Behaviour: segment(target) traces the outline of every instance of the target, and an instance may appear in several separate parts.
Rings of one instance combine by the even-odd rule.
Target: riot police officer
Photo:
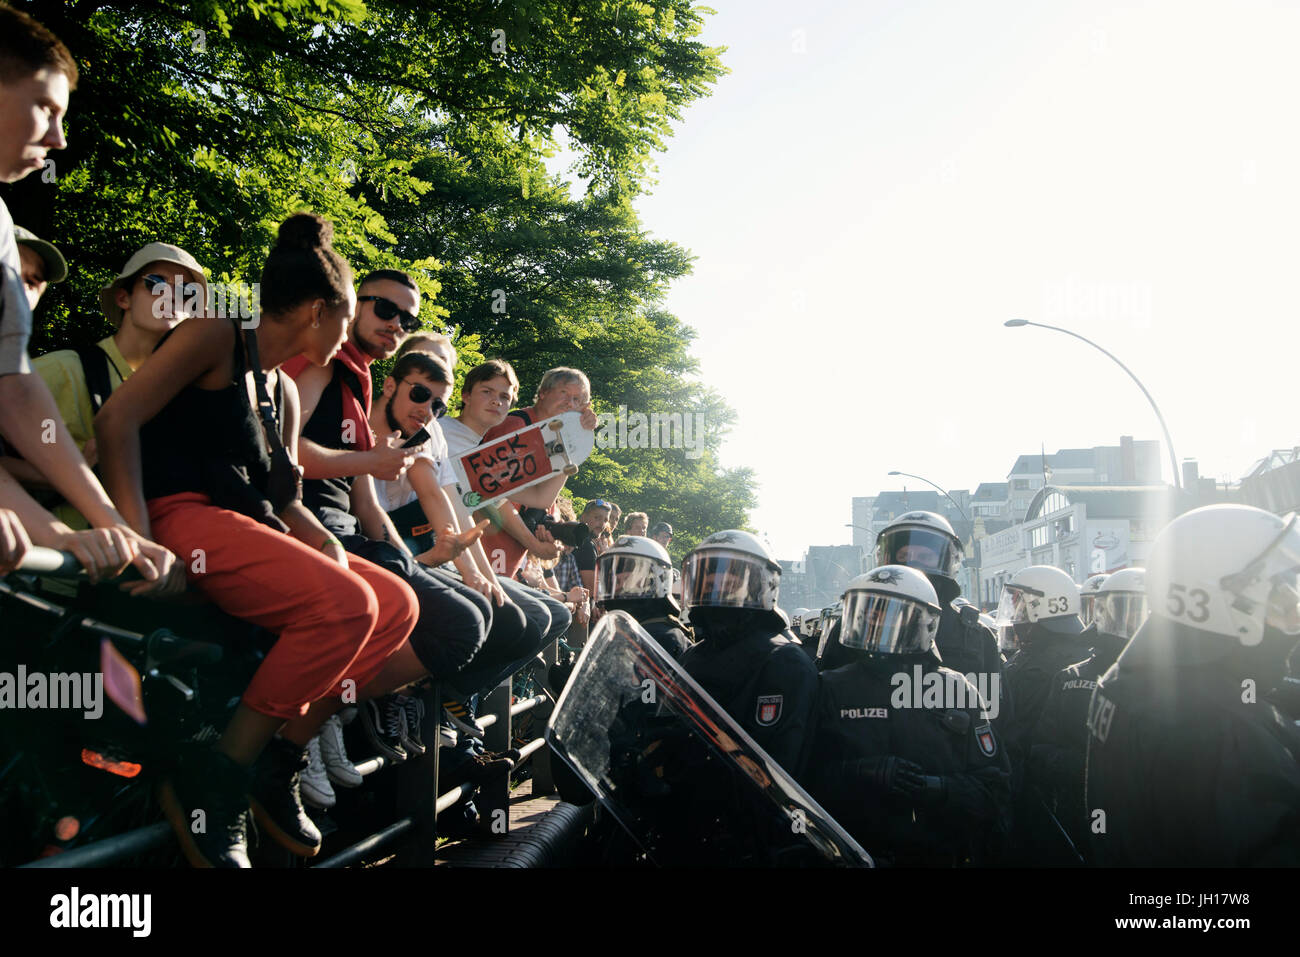
[[[621,537],[597,559],[595,582],[597,603],[605,611],[622,610],[628,612],[655,641],[675,659],[679,658],[692,643],[689,628],[677,618],[681,608],[671,593],[673,567],[667,552],[657,541],[646,537],[625,535]]]
[[[1013,703],[1003,671],[1003,661],[995,634],[981,623],[978,608],[969,604],[958,610],[953,603],[961,592],[955,578],[964,558],[961,543],[948,521],[937,513],[917,511],[901,515],[884,528],[877,538],[875,561],[877,565],[896,564],[911,566],[925,574],[939,597],[942,615],[935,643],[944,665],[965,675],[974,675],[977,684],[990,690],[997,686],[997,699],[989,702],[992,716],[1000,728],[1011,720]]]
[[[780,567],[756,536],[738,529],[711,534],[686,556],[683,565],[683,598],[698,642],[683,654],[679,663],[777,763],[797,779],[801,774],[817,689],[817,669],[810,658],[784,634],[789,621],[777,607]]]
[[[1088,577],[1080,587],[1080,607],[1079,616],[1085,627],[1090,628],[1094,622],[1095,614],[1095,607],[1100,590],[1109,576],[1103,572]]]
[[[1284,518],[1254,507],[1227,504],[1202,507],[1179,516],[1153,541],[1145,575],[1150,617],[1098,684],[1090,705],[1085,797],[1095,862],[1108,866],[1295,866],[1300,864],[1300,728],[1269,701],[1269,693],[1284,681],[1288,657],[1300,639],[1300,532],[1294,512]]]
[[[1094,596],[1094,620],[1081,636],[1091,638],[1091,656],[1058,672],[1052,679],[1049,693],[1031,742],[1030,777],[1080,853],[1087,850],[1087,833],[1084,806],[1084,773],[1088,733],[1086,725],[1089,704],[1098,679],[1107,671],[1146,618],[1145,572],[1141,568],[1128,568],[1104,577]],[[1091,577],[1080,590],[1088,589]]]
[[[1027,758],[1032,735],[1047,698],[1052,677],[1060,670],[1087,657],[1090,647],[1079,615],[1079,586],[1063,571],[1052,566],[1039,565],[1020,569],[1004,586],[995,620],[1000,630],[1014,632],[1020,651],[1006,665],[1006,680],[1017,705],[1015,717],[1004,728],[1019,783],[1023,775],[1022,761]]]
[[[887,564],[851,581],[845,594],[840,643],[856,655],[856,661],[822,673],[817,732],[813,743],[810,786],[815,797],[879,861],[902,865],[951,865],[983,860],[1007,826],[1010,767],[977,689],[965,676],[941,665],[934,646],[942,615],[937,592],[923,574],[909,567]]]

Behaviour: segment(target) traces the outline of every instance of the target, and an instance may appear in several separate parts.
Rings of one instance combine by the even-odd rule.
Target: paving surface
[[[489,868],[494,867],[542,867],[563,865],[586,824],[591,808],[580,808],[562,801],[555,794],[533,797],[531,779],[512,792],[509,810],[509,833],[496,838],[450,841],[439,847],[436,866]]]

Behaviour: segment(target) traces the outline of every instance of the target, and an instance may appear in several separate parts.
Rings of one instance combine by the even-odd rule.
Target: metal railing
[[[396,765],[380,754],[353,764],[364,778],[390,766],[395,767],[400,819],[311,865],[315,868],[341,868],[361,863],[402,842],[398,862],[415,866],[432,864],[436,858],[437,816],[477,791],[481,817],[495,836],[509,833],[510,775],[501,775],[485,785],[461,784],[444,792],[439,788],[440,740],[438,716],[442,699],[440,685],[434,684],[428,698],[436,707],[426,708],[426,727],[420,737],[434,743],[427,754]],[[84,868],[117,866],[132,857],[164,847],[172,838],[170,826],[163,820],[21,865],[34,868]],[[513,701],[512,681],[517,671],[536,665],[536,657],[524,663],[483,698],[479,724],[484,730],[485,750],[503,752],[512,747],[514,719],[531,711],[545,717],[554,703],[549,694],[541,693]],[[515,770],[531,761],[533,796],[541,796],[555,792],[545,740],[539,735],[519,744],[520,757]],[[23,572],[75,575],[76,567],[70,556],[47,549],[34,549],[30,562],[24,561]],[[556,662],[557,642],[553,641],[539,653],[546,668]],[[6,587],[4,591],[13,599],[29,598]]]

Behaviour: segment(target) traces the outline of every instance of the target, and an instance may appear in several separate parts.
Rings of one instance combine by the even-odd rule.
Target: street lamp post
[[[1163,432],[1170,459],[1174,485],[1177,489],[1182,490],[1181,482],[1172,440],[1164,419],[1154,399],[1140,380],[1121,360],[1104,348],[1091,340],[1068,329],[1021,319],[1013,319],[1005,321],[1004,326],[1009,327],[1033,326],[1058,331],[1080,340],[1096,348],[1116,363],[1129,375],[1145,396],[1156,415]]]
[[[966,512],[946,490],[931,481],[920,476],[909,473],[894,470],[887,473],[891,476],[904,476],[913,478],[922,481],[936,489],[947,498],[962,515],[966,522],[973,527],[970,517]]]
[[[887,473],[891,476],[904,476],[914,478],[934,487],[947,498],[962,515],[971,531],[972,550],[975,546],[974,541],[974,524],[970,517],[955,499],[942,487],[921,476],[894,470]],[[973,564],[974,572],[974,589],[978,599],[979,567]]]

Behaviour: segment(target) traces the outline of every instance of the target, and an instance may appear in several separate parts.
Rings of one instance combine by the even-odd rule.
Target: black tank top
[[[209,495],[215,505],[238,511],[284,532],[288,529],[277,519],[265,494],[271,465],[262,426],[249,401],[246,385],[247,365],[239,329],[236,325],[232,382],[221,389],[203,389],[191,383],[181,390],[157,415],[139,429],[144,496],[146,500],[184,492],[196,492]],[[277,376],[276,409],[283,409],[283,384]],[[170,330],[157,345],[167,340]]]

